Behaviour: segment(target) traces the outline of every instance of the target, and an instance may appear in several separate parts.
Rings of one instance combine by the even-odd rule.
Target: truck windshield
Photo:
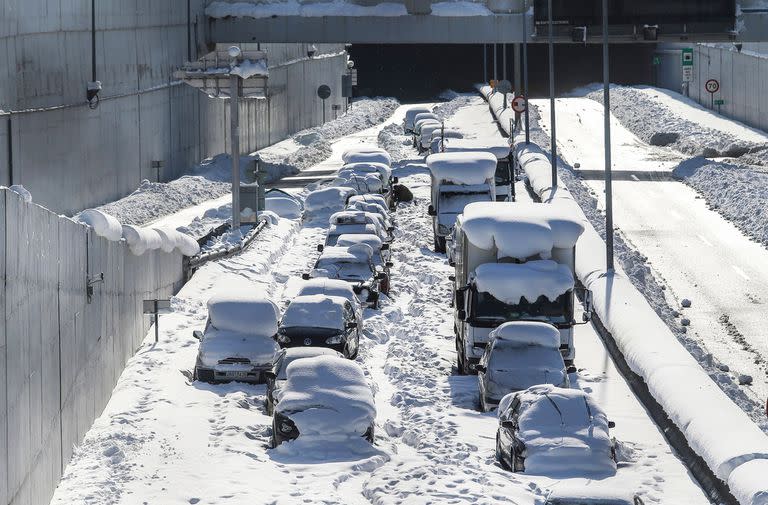
[[[521,299],[521,303],[514,305],[509,305],[484,292],[473,292],[473,300],[472,315],[474,319],[491,323],[496,323],[519,320],[526,320],[537,319],[555,324],[570,324],[573,319],[573,307],[571,291],[561,295],[552,302],[542,295],[533,303],[528,302],[525,298]]]
[[[510,165],[510,161],[506,159],[498,160],[495,176],[495,181],[496,185],[503,185],[511,183],[512,178]]]
[[[438,209],[441,214],[459,214],[463,212],[465,205],[480,201],[487,201],[490,199],[488,190],[486,186],[485,191],[469,192],[441,192]]]

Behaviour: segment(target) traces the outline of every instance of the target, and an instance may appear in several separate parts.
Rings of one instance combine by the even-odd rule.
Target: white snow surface
[[[435,179],[441,182],[449,182],[466,185],[477,185],[486,183],[489,179],[493,179],[496,169],[497,160],[495,156],[487,152],[472,152],[440,153],[428,156],[426,162]]]
[[[21,196],[22,200],[27,203],[32,203],[32,196],[30,192],[22,185],[18,184],[15,184],[8,187],[9,190]]]
[[[520,397],[519,436],[526,449],[525,472],[533,474],[592,477],[597,479],[616,474],[616,464],[611,458],[611,441],[608,428],[608,419],[605,412],[590,395],[581,390],[560,388],[550,385],[538,385],[519,393],[513,393],[505,397],[500,404],[499,413],[505,410],[516,394]]]
[[[354,307],[358,305],[359,301],[350,283],[342,280],[322,278],[314,278],[303,282],[300,286],[295,296],[298,297],[302,296],[321,295],[344,298],[350,301]]]
[[[131,252],[135,255],[139,256],[150,250],[159,249],[162,244],[162,239],[155,229],[123,224],[122,227],[122,236],[125,238]]]
[[[391,156],[384,149],[371,145],[360,145],[346,150],[342,155],[342,160],[345,164],[358,163],[381,163],[388,167],[391,165],[392,161]]]
[[[413,106],[408,109],[405,113],[403,124],[406,129],[411,129],[414,127],[415,119],[418,114],[425,113],[431,113],[431,109],[429,107],[419,106]]]
[[[391,17],[408,15],[404,4],[385,2],[370,6],[363,6],[343,1],[337,1],[314,3],[304,3],[294,0],[258,3],[238,2],[233,3],[218,1],[213,2],[206,7],[206,15],[213,18],[240,17],[263,18],[281,16],[322,17],[329,16],[347,16],[351,17],[370,16]]]
[[[316,295],[306,295],[298,296],[292,300],[286,309],[280,324],[283,327],[313,327],[344,330],[344,304],[346,298],[318,294]]]
[[[471,1],[458,0],[452,1],[438,2],[431,4],[432,11],[432,15],[436,16],[451,17],[462,17],[489,16],[494,14],[483,3]]]
[[[277,216],[289,219],[297,219],[302,217],[302,208],[299,202],[290,198],[273,196],[271,197],[265,198],[265,209],[274,212]]]
[[[559,330],[550,324],[532,321],[517,321],[504,323],[492,331],[489,335],[489,339],[497,339],[523,346],[538,346],[549,347],[559,349],[561,339]]]
[[[529,302],[534,302],[542,295],[552,301],[574,287],[574,278],[568,266],[559,264],[550,260],[534,260],[522,264],[512,263],[488,263],[480,265],[475,269],[475,278],[478,291],[489,293],[495,298],[507,304],[518,304],[523,297]]]
[[[308,213],[315,213],[326,210],[332,210],[337,211],[344,208],[349,197],[358,194],[356,190],[349,187],[336,186],[319,189],[311,192],[305,199],[305,208]]]
[[[231,73],[239,76],[244,80],[257,75],[262,76],[268,76],[269,72],[267,62],[266,60],[261,60],[253,61],[246,59],[231,69]]]
[[[448,136],[442,145],[444,151],[449,153],[458,152],[485,151],[489,152],[494,155],[497,159],[501,159],[509,157],[511,149],[507,142],[501,142],[494,144],[479,143],[477,139],[451,138]]]
[[[77,220],[93,228],[95,233],[99,236],[103,237],[111,241],[120,241],[122,238],[122,224],[114,217],[96,209],[88,209],[77,215]]]
[[[351,361],[333,356],[319,356],[294,361],[288,365],[286,382],[281,389],[280,401],[276,406],[276,412],[287,413],[299,430],[299,439],[304,438],[318,439],[342,443],[346,438],[361,437],[376,418],[376,407],[371,389],[360,366]]]
[[[211,297],[207,303],[208,314],[211,323],[216,329],[257,336],[272,337],[277,333],[277,325],[281,314],[274,302],[256,293],[250,293],[243,290],[228,289],[226,294],[222,293]]]

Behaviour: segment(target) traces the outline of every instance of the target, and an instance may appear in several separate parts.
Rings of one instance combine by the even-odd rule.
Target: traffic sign
[[[506,94],[506,93],[510,93],[512,90],[512,86],[509,80],[502,80],[496,83],[496,91]]]
[[[682,51],[682,66],[693,66],[693,48],[683,48]]]
[[[318,97],[324,100],[330,97],[331,95],[331,90],[329,86],[323,84],[318,87],[317,92]]]
[[[682,69],[682,78],[683,82],[688,83],[692,82],[693,80],[693,67],[691,66],[683,66]]]
[[[718,81],[714,79],[710,79],[706,82],[705,87],[706,91],[712,94],[714,94],[718,92],[720,88],[720,85]]]
[[[724,105],[725,101],[722,99],[716,99],[714,103],[715,105],[720,106]]]
[[[512,100],[511,105],[512,109],[517,113],[524,113],[527,108],[527,100],[525,96],[519,95]]]

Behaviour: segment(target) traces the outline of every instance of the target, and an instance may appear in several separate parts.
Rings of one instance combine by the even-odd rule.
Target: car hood
[[[199,355],[201,363],[205,366],[212,367],[218,366],[220,361],[229,358],[249,359],[252,366],[267,366],[271,365],[274,355],[280,348],[272,338],[263,336],[255,336],[229,331],[214,330],[206,333],[200,345]]]

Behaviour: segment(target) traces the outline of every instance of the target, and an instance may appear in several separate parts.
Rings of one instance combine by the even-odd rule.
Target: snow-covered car
[[[372,443],[374,438],[376,410],[372,391],[361,368],[357,363],[334,356],[320,356],[312,358],[297,359],[287,367],[285,381],[280,390],[279,401],[275,406],[273,419],[272,446],[276,447],[281,443],[299,438],[335,443],[352,443],[363,438]]]
[[[394,226],[388,210],[377,203],[373,202],[356,201],[347,205],[346,210],[369,212],[380,215],[384,221],[386,226],[389,227]]]
[[[367,193],[382,194],[384,191],[384,184],[378,174],[360,174],[348,171],[346,172],[340,172],[336,178],[330,183],[334,186],[341,187],[347,187],[353,189],[359,194],[369,194]]]
[[[325,295],[307,295],[296,297],[290,302],[284,313],[279,325],[276,339],[281,348],[300,347],[324,347],[332,349],[341,353],[346,357],[354,360],[357,356],[362,328],[362,321],[358,317],[358,313],[350,301],[345,298]]]
[[[443,151],[444,139],[459,139],[463,138],[462,132],[458,130],[449,128],[441,129],[433,131],[430,143],[430,153],[435,154]]]
[[[366,194],[364,195],[357,195],[353,196],[348,199],[347,205],[351,205],[358,202],[371,203],[379,204],[382,208],[390,210],[390,211],[395,210],[396,206],[390,204],[387,200],[383,195],[373,194]]]
[[[415,123],[413,135],[413,147],[419,148],[421,138],[424,127],[442,127],[442,123],[434,119],[428,118],[430,119],[423,119]],[[431,129],[434,131],[434,128]]]
[[[502,398],[512,392],[521,391],[538,384],[550,384],[565,388],[570,387],[568,373],[560,349],[560,333],[556,327],[548,323],[531,321],[505,322],[489,334],[489,342],[475,369],[478,373],[478,378],[481,410],[487,411],[497,406]]]
[[[267,388],[266,399],[266,411],[271,416],[274,410],[274,406],[279,400],[279,392],[283,386],[287,377],[287,368],[289,364],[298,359],[310,358],[320,356],[335,356],[341,358],[345,358],[342,354],[332,349],[321,347],[296,347],[281,349],[275,356],[271,370],[265,372]]]
[[[350,148],[342,154],[342,159],[345,164],[358,163],[382,163],[388,166],[391,166],[392,160],[388,152],[384,149],[373,146],[358,146],[360,147]]]
[[[351,283],[362,304],[370,307],[377,308],[380,294],[380,281],[386,278],[386,274],[377,270],[373,261],[373,250],[367,244],[360,244],[350,247],[343,247],[333,246],[324,248],[312,271],[302,276],[306,281],[312,278],[320,278],[339,279]]]
[[[373,224],[379,228],[378,236],[385,235],[390,241],[392,238],[392,234],[394,227],[383,217],[378,213],[371,213],[364,211],[345,209],[345,210],[335,213],[329,218],[329,224],[333,226],[346,225],[352,225]]]
[[[394,265],[389,261],[391,258],[390,245],[382,243],[381,239],[375,235],[367,234],[355,234],[351,235],[340,235],[336,246],[343,247],[351,247],[360,244],[365,244],[371,247],[373,251],[373,262],[376,267],[386,274],[385,277],[381,278],[379,284],[380,293],[389,294],[391,278],[390,273],[390,268]]]
[[[428,113],[432,111],[429,108],[420,106],[416,106],[411,108],[406,111],[405,116],[403,122],[403,132],[407,135],[413,133],[414,124],[414,120],[417,115],[423,113]]]
[[[339,236],[346,234],[373,234],[385,241],[389,240],[389,234],[382,230],[377,224],[355,224],[333,225],[330,226],[326,235],[325,246],[327,247],[336,245]]]
[[[211,383],[235,381],[261,383],[265,381],[264,372],[270,369],[275,352],[279,349],[274,339],[277,333],[280,314],[278,308],[272,301],[258,295],[233,294],[213,296],[207,303],[208,318],[204,332],[194,331],[194,337],[201,341],[193,374],[194,379]]]
[[[419,153],[427,152],[428,155],[431,147],[432,137],[435,132],[440,132],[444,127],[442,123],[434,122],[430,122],[421,125],[419,133],[416,137],[416,147]]]
[[[550,385],[537,385],[520,392],[507,394],[500,403],[498,412],[499,426],[496,439],[496,457],[503,466],[513,471],[553,477],[579,477],[602,478],[615,474],[616,468],[614,444],[609,434],[609,428],[613,426],[600,406],[586,392],[576,389],[565,389]]]

